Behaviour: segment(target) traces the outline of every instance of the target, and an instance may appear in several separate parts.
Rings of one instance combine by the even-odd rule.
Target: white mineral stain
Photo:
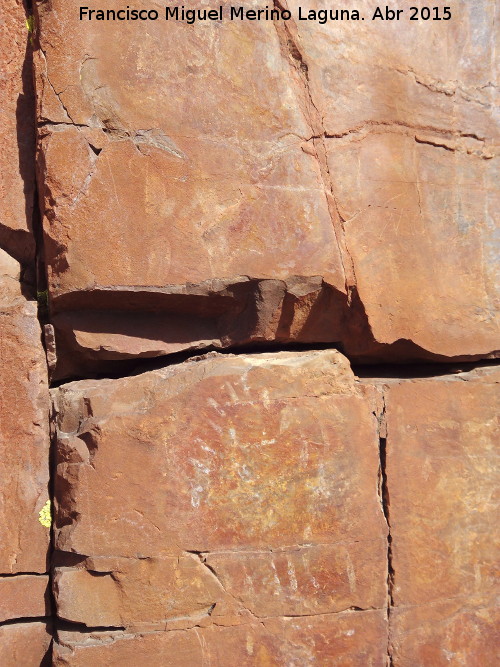
[[[208,419],[207,418],[207,423],[216,431],[221,434],[223,431],[223,430],[220,426],[216,424],[212,421]]]
[[[210,467],[199,461],[195,459],[191,458],[189,459],[193,466],[204,473],[208,475],[211,471]]]
[[[276,586],[273,595],[277,596],[281,595],[281,584],[275,565],[273,561],[271,561],[271,567],[273,571],[273,580]]]
[[[232,400],[234,404],[235,403],[239,402],[239,399],[237,394],[233,386],[233,385],[226,381],[225,385]]]
[[[269,391],[266,389],[264,389],[262,393],[262,398],[264,406],[268,409],[270,405]]]
[[[313,575],[311,575],[311,581],[313,585],[316,589],[317,590],[319,590],[320,587],[317,581]]]
[[[222,407],[220,407],[216,400],[210,397],[207,401],[209,405],[215,409],[221,416],[225,416],[226,414]]]
[[[350,557],[349,553],[347,553],[347,572],[350,588],[350,589],[353,593],[356,589],[356,578],[354,569],[352,561]]]
[[[204,490],[203,487],[198,485],[191,490],[191,504],[194,508],[198,508],[200,504],[201,496]]]
[[[252,475],[247,465],[244,465],[238,470],[238,474],[242,480],[247,481],[251,480],[252,476]]]
[[[297,582],[295,569],[293,563],[289,560],[291,559],[287,558],[288,566],[288,570],[287,570],[290,581],[291,588],[295,591],[297,591],[298,587],[298,583]]]
[[[254,648],[253,641],[251,634],[247,634],[246,645],[247,654],[251,656],[253,653]]]

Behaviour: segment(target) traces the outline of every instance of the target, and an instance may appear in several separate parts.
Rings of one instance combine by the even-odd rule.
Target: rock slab
[[[81,21],[75,8],[63,0],[36,3],[40,47],[36,55],[39,132],[38,173],[42,202],[51,309],[59,358],[54,377],[85,377],[120,361],[213,347],[222,348],[269,342],[339,343],[350,358],[358,361],[479,359],[495,356],[500,348],[497,221],[498,131],[492,57],[496,39],[491,2],[456,2],[453,21],[411,23],[409,2],[401,3],[409,19],[396,22],[298,21],[299,3],[291,0],[292,21],[210,21],[188,25],[180,21],[152,21],[138,40],[136,22],[120,22],[120,38],[114,21]],[[373,15],[372,3],[362,0],[358,8],[362,17]],[[263,3],[254,0],[248,5],[260,9]],[[321,0],[317,9],[331,9]],[[205,7],[195,0],[190,8]]]
[[[41,332],[37,317],[37,304],[22,294],[19,264],[6,253],[0,251],[0,453],[2,461],[0,491],[0,522],[2,526],[2,539],[0,543],[0,574],[23,572],[46,572],[50,529],[40,523],[39,513],[49,498],[49,400],[45,357],[41,341]]]
[[[52,611],[50,607],[49,580],[48,575],[16,575],[18,576],[0,577],[0,622],[16,619],[39,618],[50,616]]]
[[[389,491],[389,519],[391,531],[392,601],[395,609],[390,615],[394,666],[462,664],[468,666],[494,663],[498,657],[499,619],[496,597],[498,593],[498,563],[500,556],[498,517],[500,503],[498,453],[500,404],[498,375],[493,368],[491,373],[478,374],[472,373],[428,380],[402,382],[390,387],[386,399],[387,431],[387,484]]]
[[[55,528],[56,568],[54,591],[59,617],[73,622],[115,630],[110,657],[125,651],[142,651],[141,632],[162,633],[146,641],[144,651],[164,650],[168,665],[177,653],[177,640],[198,659],[199,643],[191,645],[201,627],[210,654],[238,656],[249,665],[260,650],[274,665],[303,654],[315,660],[344,654],[354,665],[386,649],[387,527],[377,490],[379,464],[377,422],[344,357],[335,351],[232,356],[213,353],[200,359],[127,378],[69,383],[52,392],[58,425]],[[61,647],[61,661],[81,665],[79,642],[72,638],[70,658]],[[98,636],[93,651],[105,655]],[[367,636],[374,635],[374,645],[369,647]]]
[[[23,3],[18,0],[5,0],[2,4],[2,19],[0,25],[0,69],[2,73],[0,80],[0,125],[2,129],[0,136],[0,199],[2,204],[0,212],[0,247],[22,263],[33,262],[35,254],[35,243],[32,231],[32,222],[35,199],[35,101],[33,79],[33,61],[31,40],[26,21],[27,15],[23,7]]]

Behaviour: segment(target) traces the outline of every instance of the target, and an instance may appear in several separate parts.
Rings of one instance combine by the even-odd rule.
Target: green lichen
[[[43,290],[45,291],[37,291],[37,300],[40,307],[49,305],[48,304],[48,290]]]
[[[40,321],[44,321],[48,320],[48,290],[42,291],[37,291],[38,313]]]
[[[52,523],[52,516],[51,501],[47,500],[45,504],[42,508],[39,513],[39,521],[41,525],[47,528],[50,528]]]

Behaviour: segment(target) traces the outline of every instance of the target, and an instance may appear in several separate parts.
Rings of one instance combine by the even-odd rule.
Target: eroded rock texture
[[[32,56],[27,29],[23,4],[20,0],[3,0],[2,4],[0,28],[0,130],[0,247],[22,262],[33,262],[35,253],[35,243],[32,231],[32,222],[35,193],[35,122]]]
[[[39,513],[49,498],[48,482],[49,472],[49,407],[46,364],[41,341],[41,332],[37,317],[37,301],[29,300],[22,294],[19,264],[6,253],[0,250],[0,443],[0,453],[2,464],[0,471],[0,520],[2,527],[2,538],[0,542],[0,575],[21,572],[46,572],[50,529],[40,524]]]
[[[39,618],[51,615],[49,590],[49,575],[18,575],[16,576],[0,577],[0,622],[24,618]]]
[[[477,377],[472,375],[402,383],[389,389],[386,404],[387,426],[387,476],[389,519],[391,529],[392,599],[395,611],[390,615],[394,667],[409,667],[416,664],[435,665],[463,664],[468,666],[486,664],[498,659],[499,619],[497,603],[500,542],[496,528],[499,509],[499,482],[498,447],[500,431],[498,420],[500,412],[498,377],[498,373]]]
[[[125,379],[73,382],[53,392],[58,419],[55,536],[56,563],[54,590],[59,617],[85,625],[122,628],[114,637],[109,660],[120,660],[121,651],[152,652],[165,651],[166,664],[173,664],[178,651],[189,650],[181,665],[200,658],[200,644],[223,665],[240,656],[245,664],[281,664],[309,655],[311,660],[333,659],[343,654],[354,664],[367,664],[368,656],[378,662],[386,652],[385,612],[387,593],[387,527],[377,492],[378,446],[376,417],[369,409],[344,357],[330,351],[229,356],[216,355]],[[80,665],[80,639],[66,639],[73,652],[61,651],[61,660]],[[101,656],[99,635],[84,644]],[[159,633],[159,637],[140,639],[145,631]],[[367,628],[354,636],[366,616]],[[367,638],[375,634],[374,646]]]
[[[52,663],[50,655],[50,647],[52,639],[51,626],[45,622],[29,622],[27,623],[17,623],[0,626],[0,657],[2,666],[9,667],[18,667],[22,665],[28,667],[48,667]]]
[[[194,628],[189,630],[136,635],[128,635],[123,633],[95,632],[85,637],[61,633],[65,645],[56,644],[54,654],[54,665],[61,666],[82,667],[92,664],[107,666],[125,664],[134,664],[138,655],[143,665],[154,667],[159,664],[169,667],[210,664],[229,667],[237,663],[245,666],[264,665],[274,667],[292,664],[328,665],[333,664],[357,667],[385,664],[385,647],[381,637],[385,630],[385,622],[378,611],[368,611],[361,614],[346,613],[304,618],[267,619],[255,624],[235,627],[220,627]]]
[[[150,665],[161,654],[167,664],[233,664],[235,657],[244,664],[384,664],[388,655],[395,666],[488,663],[498,640],[494,599],[499,548],[493,527],[497,516],[498,371],[494,368],[420,380],[359,380],[339,352],[327,351],[226,356],[215,353],[178,365],[122,379],[72,382],[52,392],[57,418],[56,524],[54,592],[59,618],[88,626],[88,635],[60,633],[56,664],[83,665],[95,660],[116,665],[140,653]]]
[[[0,665],[7,667],[37,667],[45,663],[51,641],[51,634],[42,620],[51,614],[47,575],[41,574],[48,571],[50,525],[41,525],[40,512],[49,499],[49,401],[46,366],[37,316],[37,302],[27,299],[22,292],[27,288],[20,281],[20,264],[9,255],[0,249],[0,527]]]
[[[35,292],[35,239],[32,227],[35,198],[35,110],[31,48],[23,3],[16,0],[6,0],[2,3],[0,22],[0,342],[0,665],[7,667],[37,667],[50,661],[51,632],[45,620],[51,613],[48,570],[50,525],[41,525],[39,513],[49,500],[49,401],[46,360],[42,344]]]
[[[80,21],[74,7],[63,0],[37,4],[41,47],[37,54],[38,117],[41,123],[39,161],[51,303],[59,356],[56,376],[84,375],[116,360],[163,355],[185,349],[286,341],[338,343],[357,360],[487,357],[500,347],[494,298],[498,287],[494,266],[495,144],[498,138],[494,117],[492,3],[456,3],[457,20],[438,23],[348,23],[223,21],[194,24],[157,20],[138,39],[136,23],[120,22],[120,39],[114,23]],[[360,2],[360,9],[371,17],[371,3]],[[289,4],[297,17],[298,2]]]
[[[356,4],[365,22],[298,22],[299,2],[275,2],[274,7],[293,11],[291,21],[153,22],[80,22],[76,5],[66,0],[5,0],[0,19],[1,58],[0,369],[0,664],[9,667],[169,666],[346,667],[482,667],[499,663],[498,574],[498,366],[492,365],[498,349],[498,184],[494,6],[489,0],[454,2],[451,22],[371,22],[374,6],[366,0]],[[123,9],[123,2],[100,0],[100,9]],[[47,370],[54,382],[50,410]],[[262,8],[266,3],[252,0],[245,7]],[[34,118],[38,128],[35,166]],[[196,0],[185,7],[206,8]]]

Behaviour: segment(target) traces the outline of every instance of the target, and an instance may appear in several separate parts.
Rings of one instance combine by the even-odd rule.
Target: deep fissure
[[[387,663],[388,667],[392,666],[391,627],[391,615],[394,603],[393,594],[395,573],[393,563],[393,552],[392,548],[393,540],[391,529],[390,504],[390,498],[387,465],[387,443],[388,435],[387,426],[386,403],[385,396],[382,389],[382,408],[378,418],[379,452],[379,492],[381,505],[387,528],[387,635]]]

